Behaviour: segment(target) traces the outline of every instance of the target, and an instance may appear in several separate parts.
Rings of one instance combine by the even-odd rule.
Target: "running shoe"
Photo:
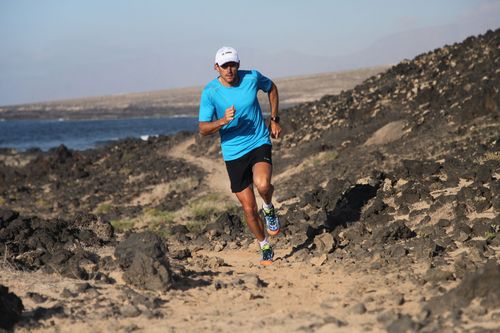
[[[267,266],[272,264],[274,254],[272,249],[270,245],[269,244],[265,244],[261,249],[262,253],[262,259],[260,262],[261,265]]]
[[[270,236],[276,236],[280,231],[280,227],[279,220],[275,212],[275,207],[268,208],[270,209],[263,208],[264,218],[265,218],[266,226],[267,231]]]

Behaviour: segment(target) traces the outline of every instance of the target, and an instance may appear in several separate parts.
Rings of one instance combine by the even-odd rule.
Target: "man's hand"
[[[223,117],[224,123],[224,125],[229,123],[230,122],[234,119],[235,111],[234,105],[232,105],[232,106],[226,109],[224,119]]]
[[[203,136],[210,135],[217,132],[218,131],[224,126],[230,122],[234,119],[235,110],[234,105],[226,109],[224,117],[221,118],[214,121],[208,122],[199,122],[199,133]]]
[[[269,102],[270,104],[271,116],[278,116],[279,100],[278,90],[275,84],[273,82],[271,88],[268,94]],[[276,139],[280,137],[281,131],[282,130],[280,125],[278,122],[271,120],[269,126],[269,130],[271,137],[272,138]]]
[[[276,122],[271,120],[270,123],[269,129],[271,134],[271,137],[275,139],[278,139],[280,136],[282,129],[279,123]]]

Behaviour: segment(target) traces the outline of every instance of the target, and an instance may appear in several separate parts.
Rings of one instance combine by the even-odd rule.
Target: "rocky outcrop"
[[[70,217],[78,213],[93,212],[109,220],[124,217],[128,218],[141,214],[143,209],[159,207],[174,207],[186,199],[194,188],[183,189],[176,187],[157,200],[138,200],[145,190],[173,182],[179,179],[190,178],[194,184],[199,185],[203,174],[201,169],[185,162],[165,157],[165,151],[187,136],[185,132],[172,137],[153,137],[145,141],[138,139],[129,139],[109,144],[102,148],[83,151],[74,151],[62,146],[50,150],[46,153],[35,151],[19,153],[19,158],[25,162],[17,165],[6,165],[0,161],[0,198],[2,205],[29,215],[35,214],[47,216]]]
[[[430,300],[429,305],[429,309],[435,314],[439,314],[448,311],[454,311],[461,310],[466,307],[474,300],[478,300],[481,305],[489,309],[500,308],[500,264],[493,261],[490,261],[483,267],[473,272],[469,272],[458,286],[443,295]]]
[[[30,270],[43,269],[48,272],[53,272],[65,276],[78,279],[106,279],[105,275],[99,271],[99,256],[84,249],[87,247],[98,247],[109,243],[113,238],[113,228],[108,222],[102,221],[98,222],[96,217],[89,214],[77,216],[73,221],[69,221],[57,219],[47,220],[35,217],[21,217],[18,212],[7,210],[0,210],[0,242],[5,245],[0,248],[0,255],[5,258],[15,267]]]
[[[334,178],[355,181],[360,178],[369,176],[375,170],[388,172],[400,166],[404,160],[427,160],[431,163],[444,159],[453,163],[452,159],[464,166],[476,161],[473,168],[478,177],[486,180],[491,177],[491,170],[499,150],[497,126],[500,113],[499,78],[497,71],[500,61],[498,48],[500,32],[496,30],[477,37],[471,37],[460,43],[443,47],[421,55],[412,60],[406,60],[383,73],[370,78],[353,89],[334,96],[325,96],[320,101],[303,104],[283,112],[284,139],[274,143],[275,152],[274,165],[280,170],[322,153],[333,158],[324,162],[323,168],[308,169],[308,177],[294,177],[285,184],[281,184],[288,192],[299,193],[305,188],[312,189],[319,183],[325,183]]]
[[[123,278],[128,283],[139,288],[144,289],[162,291],[166,291],[172,287],[172,275],[168,259],[166,255],[168,250],[164,240],[157,235],[151,232],[145,232],[141,233],[130,233],[128,237],[118,244],[115,250],[115,255],[121,268],[124,270]]]

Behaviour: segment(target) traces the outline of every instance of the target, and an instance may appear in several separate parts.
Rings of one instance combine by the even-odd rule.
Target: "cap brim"
[[[220,66],[221,66],[227,63],[231,62],[235,62],[239,64],[240,60],[239,62],[239,59],[228,59],[226,60],[222,61],[224,62],[216,63]]]

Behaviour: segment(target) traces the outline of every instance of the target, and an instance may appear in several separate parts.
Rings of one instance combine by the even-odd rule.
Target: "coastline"
[[[172,135],[180,131],[186,131],[194,133],[196,129],[197,118],[177,115],[171,117],[146,117],[114,119],[82,119],[78,120],[50,119],[24,119],[8,120],[0,123],[0,148],[12,148],[20,152],[39,149],[45,151],[63,145],[70,149],[80,151],[99,147],[109,143],[132,138],[139,139],[147,137]]]

